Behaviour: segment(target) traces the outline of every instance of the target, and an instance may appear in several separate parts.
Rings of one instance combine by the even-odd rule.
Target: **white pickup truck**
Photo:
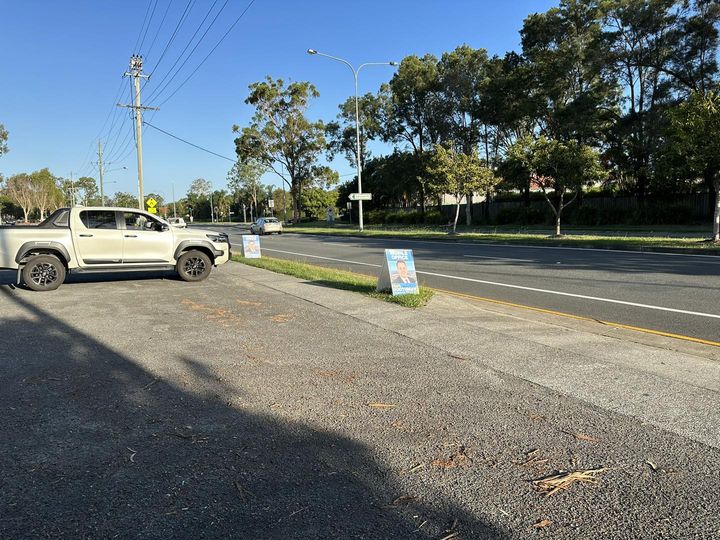
[[[18,270],[18,283],[23,282],[28,288],[38,291],[54,290],[60,286],[69,272],[106,272],[174,269],[184,281],[201,281],[209,275],[211,268],[227,262],[231,256],[228,236],[224,233],[207,230],[175,228],[153,215],[137,209],[101,207],[60,208],[36,227],[0,227],[0,268]]]

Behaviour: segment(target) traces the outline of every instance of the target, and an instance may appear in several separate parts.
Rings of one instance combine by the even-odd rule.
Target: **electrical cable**
[[[133,49],[137,54],[138,49],[138,45],[140,40],[141,35],[143,34],[143,30],[147,21],[148,16],[152,2],[154,0],[149,0],[145,15]]]
[[[150,74],[152,76],[162,61],[166,53],[173,42],[178,32],[192,8],[194,4],[195,0],[189,0],[177,24],[160,57]]]
[[[228,29],[226,32],[217,43],[196,67],[180,85],[164,100],[157,106],[161,106],[174,96],[194,75],[213,53],[217,48],[225,39],[250,8],[254,4],[255,0],[251,0],[244,10]]]
[[[192,43],[219,0],[215,0],[198,27],[170,69],[166,73],[154,91],[146,98],[149,102],[155,96],[157,98],[174,79],[193,55],[195,51],[214,24],[219,16],[228,4],[229,0],[226,0],[194,47],[167,83],[163,87],[163,84],[181,59],[182,59],[185,52]]]
[[[152,22],[153,17],[157,6],[158,0],[154,0],[154,1],[151,14],[149,19],[147,23],[147,26],[144,33],[138,49],[136,51],[141,52],[146,37]]]
[[[190,142],[177,136],[172,134],[145,121],[144,120],[143,124],[148,126],[169,136],[184,143],[215,156],[235,163],[237,160],[222,155],[214,152]]]
[[[154,46],[166,19],[169,9],[172,4],[172,0],[169,0],[166,8],[160,23],[155,33],[154,37],[150,46],[147,52],[144,56],[144,60],[147,61],[148,58],[154,47]]]

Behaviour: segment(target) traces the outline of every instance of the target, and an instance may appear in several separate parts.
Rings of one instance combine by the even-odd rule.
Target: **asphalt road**
[[[298,260],[377,275],[385,248],[408,248],[414,251],[420,282],[428,286],[622,324],[720,342],[720,257],[711,256],[550,247],[512,246],[449,242],[299,235],[264,236],[261,241],[263,251],[273,257]],[[239,245],[243,231],[240,227],[225,227],[234,245]]]

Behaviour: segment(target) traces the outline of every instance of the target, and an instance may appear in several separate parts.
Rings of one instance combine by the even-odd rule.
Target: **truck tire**
[[[206,279],[210,274],[212,267],[212,263],[209,256],[203,252],[198,250],[190,250],[182,254],[179,258],[176,265],[176,269],[179,276],[182,280],[190,282],[197,282]]]
[[[54,255],[41,254],[33,256],[26,262],[21,274],[23,281],[28,288],[34,291],[51,291],[56,289],[64,282],[66,275],[66,270],[64,264]]]

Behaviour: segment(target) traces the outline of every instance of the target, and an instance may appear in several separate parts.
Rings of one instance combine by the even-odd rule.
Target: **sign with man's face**
[[[411,250],[400,250],[386,249],[382,274],[377,288],[391,289],[393,295],[416,294],[419,292],[413,254]],[[385,283],[389,280],[389,286]]]
[[[242,242],[243,249],[243,257],[248,258],[261,258],[260,240],[258,235],[242,235],[243,243]]]

